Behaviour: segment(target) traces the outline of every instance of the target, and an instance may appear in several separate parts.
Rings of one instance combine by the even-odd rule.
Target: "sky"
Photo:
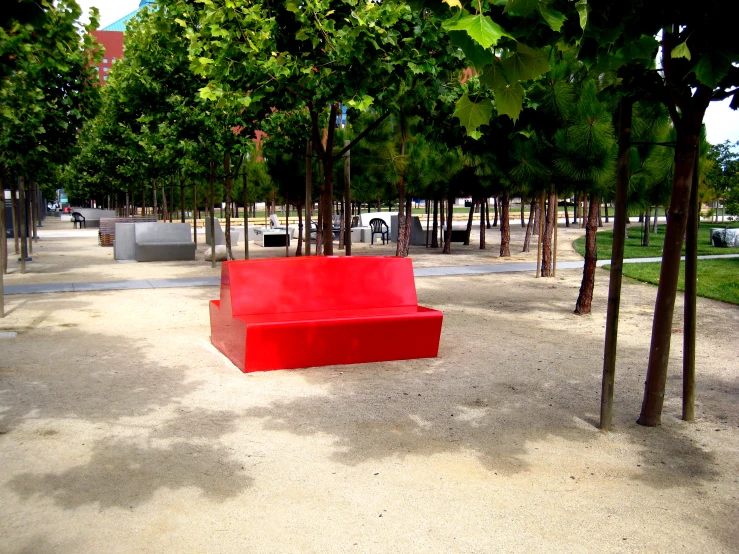
[[[729,108],[730,98],[722,102],[712,102],[704,119],[706,125],[708,142],[712,144],[718,144],[728,140],[732,143],[739,142],[739,110],[735,111]],[[100,27],[103,28],[135,10],[139,4],[139,0],[78,0],[78,3],[82,8],[85,15],[91,6],[97,7],[100,13]]]

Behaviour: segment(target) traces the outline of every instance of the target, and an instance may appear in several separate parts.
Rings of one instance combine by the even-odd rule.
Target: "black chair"
[[[371,229],[371,238],[370,245],[374,244],[374,234],[380,234],[382,241],[383,245],[390,242],[389,231],[390,231],[388,226],[384,220],[379,218],[375,218],[370,220],[369,225]]]
[[[72,215],[73,224],[73,228],[77,228],[78,224],[80,229],[84,227],[85,229],[86,227],[86,220],[84,216],[77,212],[73,212]]]

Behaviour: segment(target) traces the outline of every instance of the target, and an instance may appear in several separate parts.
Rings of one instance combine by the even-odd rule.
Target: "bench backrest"
[[[310,257],[224,262],[222,267],[221,300],[232,304],[232,315],[303,312],[405,306],[417,306],[417,297],[411,260],[407,258],[362,256],[358,257]]]
[[[172,243],[191,242],[191,229],[189,224],[185,223],[173,223],[137,222],[135,225],[135,239],[136,243]]]

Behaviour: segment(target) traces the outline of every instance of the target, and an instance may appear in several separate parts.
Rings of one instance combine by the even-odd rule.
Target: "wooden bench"
[[[433,357],[437,357],[443,313],[418,305],[411,259],[392,257],[307,257],[223,262],[220,299],[210,301],[211,342],[244,372]]]

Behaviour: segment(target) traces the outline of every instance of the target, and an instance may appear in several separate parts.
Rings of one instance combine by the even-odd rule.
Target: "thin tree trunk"
[[[533,233],[533,229],[535,218],[537,208],[538,200],[533,197],[530,204],[530,208],[528,222],[526,229],[525,237],[522,252],[530,252],[530,240]]]
[[[537,259],[536,278],[541,277],[542,246],[544,215],[544,207],[545,197],[543,192],[540,197],[537,213],[538,219],[538,225],[534,225],[538,228],[537,251]]]
[[[405,206],[405,194],[404,187],[405,179],[405,174],[401,172],[398,183],[398,192],[399,196],[398,209],[398,226],[397,233],[396,256],[403,256],[403,243],[406,220],[404,216]],[[400,155],[404,159],[406,142],[405,136],[401,136],[401,142]]]
[[[439,229],[440,235],[439,239],[442,244],[446,243],[445,242],[444,234],[444,230],[446,226],[446,203],[445,198],[442,197],[440,201],[440,222]]]
[[[600,419],[599,429],[609,431],[611,427],[617,351],[618,325],[621,295],[623,259],[627,222],[628,224],[627,208],[630,156],[630,145],[632,114],[632,100],[625,99],[620,102],[619,113],[619,129],[615,219],[614,223],[606,323]]]
[[[20,226],[20,238],[21,260],[21,268],[20,273],[25,275],[26,269],[26,261],[28,254],[26,238],[27,240],[26,215],[26,203],[23,177],[19,177],[18,181],[19,199],[19,206],[20,216],[19,220]]]
[[[655,205],[654,216],[653,229],[653,233],[656,234],[658,233],[658,213],[659,207]]]
[[[580,205],[580,195],[576,193],[574,197],[573,213],[573,217],[572,224],[577,226],[578,222]]]
[[[226,154],[224,158],[225,190],[226,219],[225,226],[225,238],[227,253],[227,260],[233,260],[231,233],[231,215],[232,193],[232,185],[231,164],[230,155]]]
[[[289,201],[289,197],[286,193],[285,204],[285,229],[286,257],[289,257],[289,209],[290,205]]]
[[[166,221],[170,219],[170,215],[169,213],[166,192],[166,185],[167,184],[163,183],[161,188],[162,192],[162,201],[163,221],[167,222]],[[171,179],[173,180],[174,176],[172,174]]]
[[[346,204],[342,197],[339,206],[339,240],[338,249],[342,251],[345,247],[345,234],[346,228],[345,226]]]
[[[0,274],[7,273],[8,259],[7,228],[7,221],[6,206],[5,191],[2,176],[0,172],[0,228],[2,235],[0,238]]]
[[[554,213],[554,239],[552,259],[552,277],[556,277],[557,262],[558,242],[558,198],[555,192],[554,201],[555,210]]]
[[[210,214],[210,231],[211,263],[211,267],[216,268],[215,241],[215,215],[214,192],[214,163],[211,159],[210,166],[209,193],[208,201]]]
[[[198,217],[197,202],[197,183],[195,180],[193,183],[193,240],[197,248],[197,221]]]
[[[20,253],[20,219],[17,186],[17,182],[11,185],[11,216],[13,229],[14,243],[14,254],[19,255]]]
[[[31,211],[33,220],[32,224],[33,232],[33,240],[38,241],[38,231],[37,229],[39,221],[38,207],[39,205],[39,197],[38,184],[34,181],[32,184],[33,194],[32,209]]]
[[[564,209],[565,223],[566,228],[569,228],[570,224],[569,214],[568,209],[568,205],[566,197],[563,200],[564,205]]]
[[[590,195],[590,205],[586,229],[586,248],[585,263],[581,285],[574,313],[578,315],[583,315],[591,313],[591,309],[595,280],[595,276],[597,257],[597,244],[596,240],[598,224],[598,211],[599,199],[593,194]]]
[[[33,233],[32,229],[33,227],[33,185],[32,182],[26,195],[26,236],[25,240],[27,247],[28,257],[32,259],[33,249],[33,239],[32,241]],[[31,232],[29,236],[29,231]]]
[[[185,191],[185,184],[183,183],[181,169],[179,174],[180,194],[180,209],[181,223],[186,223]]]
[[[351,164],[350,155],[350,150],[347,150],[344,158],[344,187],[345,207],[344,230],[346,234],[345,243],[345,252],[346,256],[352,256],[351,215],[352,217],[351,208],[352,204],[351,197],[351,187],[350,168]],[[348,146],[350,142],[349,140],[344,140],[344,147]]]
[[[406,196],[405,224],[404,231],[402,239],[403,245],[402,256],[406,258],[409,254],[410,236],[411,228],[412,206],[412,198],[411,194]]]
[[[480,249],[486,249],[486,228],[484,218],[485,220],[485,213],[486,209],[487,201],[486,199],[481,199],[480,202]]]
[[[311,223],[310,225],[312,214],[312,170],[313,166],[312,159],[312,148],[311,141],[307,141],[306,148],[306,181],[305,185],[306,189],[305,196],[305,204],[306,208],[305,213],[305,250],[306,256],[311,256]]]
[[[299,202],[297,206],[298,224],[298,242],[296,250],[296,257],[303,255],[302,251],[303,241],[303,208]]]
[[[500,234],[501,238],[500,251],[500,257],[511,257],[510,250],[510,194],[508,190],[505,190],[500,199]],[[523,205],[523,197],[521,201]]]
[[[474,217],[474,213],[476,205],[476,201],[473,196],[472,199],[470,209],[468,216],[468,220],[466,228],[466,234],[465,238],[464,245],[470,245],[470,240],[472,225]]]
[[[486,229],[491,229],[492,227],[490,220],[490,199],[489,197],[485,199],[485,213]]]
[[[435,198],[433,202],[433,225],[431,241],[431,248],[438,248],[439,242],[438,243],[439,215],[439,200]]]
[[[602,211],[602,207],[599,203],[598,210],[598,224],[599,228],[603,227]]]
[[[651,211],[651,207],[648,207],[646,213],[642,227],[643,231],[642,246],[648,247],[650,244],[650,233]]]
[[[244,226],[245,232],[244,236],[245,260],[249,260],[249,212],[248,208],[249,204],[248,199],[248,188],[247,169],[244,163],[242,176],[243,182],[243,191],[244,213]]]
[[[609,223],[609,219],[608,202],[605,202],[604,204],[605,216],[605,222],[608,223]]]
[[[524,199],[523,195],[521,195],[520,202],[521,202],[520,211],[521,212],[520,216],[521,222],[521,226],[522,228],[526,226],[525,219],[525,212]]]
[[[328,123],[328,130],[325,150],[324,163],[324,202],[323,229],[324,255],[329,256],[333,256],[333,193],[334,165],[333,150],[338,107],[338,103],[334,101],[331,105]]]
[[[499,218],[499,195],[495,195],[493,198],[494,214],[493,228],[498,226]]]
[[[452,229],[453,211],[454,195],[450,192],[447,198],[447,208],[446,213],[447,219],[446,224],[447,230],[444,242],[444,246],[442,252],[444,254],[451,254],[451,241]]]
[[[542,240],[543,244],[542,269],[542,277],[553,277],[553,257],[552,248],[554,227],[556,223],[556,211],[554,187],[551,187],[548,197],[548,210],[546,211],[545,230]]]
[[[158,198],[157,183],[155,179],[152,183],[153,195],[153,212],[157,219],[158,220],[159,219],[158,200]]]
[[[699,156],[696,154],[692,182],[687,224],[685,258],[684,328],[683,339],[683,392],[682,419],[686,421],[694,421],[695,383],[696,336],[697,322],[697,245],[699,225],[699,203],[698,199],[699,173]]]

